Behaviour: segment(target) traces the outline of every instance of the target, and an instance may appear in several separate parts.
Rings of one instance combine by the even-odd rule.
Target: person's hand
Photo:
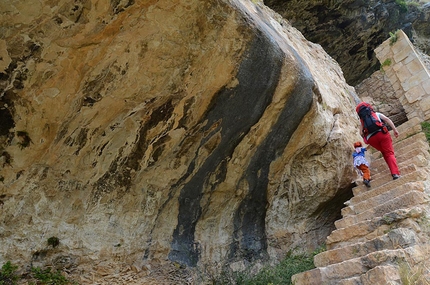
[[[395,128],[393,131],[395,137],[397,138],[399,135],[399,133],[397,129]]]

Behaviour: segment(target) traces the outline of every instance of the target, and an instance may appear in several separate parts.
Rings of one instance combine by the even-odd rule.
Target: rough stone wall
[[[375,56],[374,51],[387,37],[389,33],[402,28],[409,36],[414,31],[416,18],[421,18],[417,26],[417,33],[419,38],[427,38],[428,24],[426,13],[418,7],[423,4],[412,5],[402,4],[398,1],[386,0],[377,1],[369,0],[358,1],[354,0],[334,1],[322,0],[265,0],[264,3],[290,21],[292,25],[301,31],[307,39],[322,46],[342,67],[348,84],[356,85],[370,76],[379,68],[378,60]]]
[[[384,72],[378,71],[373,73],[371,77],[361,82],[359,85],[355,86],[356,91],[361,100],[370,103],[374,108],[374,109],[384,114],[389,116],[396,126],[401,124],[407,121],[406,114],[402,105],[398,99],[395,91],[389,79]]]
[[[430,119],[430,74],[425,64],[416,50],[403,31],[400,30],[396,32],[396,39],[388,39],[375,50],[376,56],[380,60],[381,64],[396,92],[396,94],[405,110],[409,120],[417,116],[422,121]]]
[[[70,268],[102,260],[111,260],[131,263],[137,260],[169,260],[209,269],[231,261],[241,265],[255,261],[282,258],[291,249],[316,247],[330,232],[347,195],[353,173],[350,156],[352,142],[358,138],[358,121],[354,112],[354,90],[346,84],[340,67],[320,46],[310,43],[296,30],[267,8],[248,1],[195,0],[191,1],[173,0],[115,2],[91,1],[48,1],[2,1],[0,48],[1,151],[0,216],[0,263],[9,260],[23,264],[52,264],[67,260]],[[57,236],[61,244],[53,251],[46,250],[46,239]]]

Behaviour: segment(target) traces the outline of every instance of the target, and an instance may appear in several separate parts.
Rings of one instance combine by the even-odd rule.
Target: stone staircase
[[[369,149],[367,156],[371,163],[370,167],[372,177],[371,188],[367,188],[360,180],[353,190],[354,197],[345,203],[346,207],[342,211],[342,219],[335,222],[336,229],[327,237],[326,242],[327,251],[317,254],[314,258],[315,269],[294,275],[292,281],[294,285],[310,284],[321,285],[325,284],[356,285],[402,284],[430,284],[430,198],[430,163],[429,145],[419,123],[414,120],[405,123],[398,127],[400,135],[396,140],[392,134],[397,159],[401,174],[401,178],[393,180],[386,164],[379,152]]]

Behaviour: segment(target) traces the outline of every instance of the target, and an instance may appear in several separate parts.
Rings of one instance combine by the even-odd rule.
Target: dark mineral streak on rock
[[[143,159],[145,152],[149,145],[147,134],[151,129],[156,127],[158,123],[167,122],[172,115],[174,108],[170,100],[160,106],[159,106],[153,110],[148,121],[144,122],[139,131],[136,135],[136,139],[132,150],[128,156],[124,157],[121,149],[120,149],[116,159],[111,164],[108,171],[96,182],[96,189],[93,195],[93,201],[95,202],[100,198],[103,193],[109,193],[115,189],[122,188],[124,191],[129,189],[132,183],[131,172],[140,170],[140,161]],[[157,146],[156,148],[155,159],[157,160],[165,148]],[[162,137],[161,140],[166,141],[168,137]]]
[[[299,66],[300,74],[297,76],[298,80],[283,109],[276,124],[273,126],[270,132],[261,145],[259,145],[242,179],[246,179],[250,191],[241,203],[234,217],[234,238],[235,242],[231,245],[230,255],[230,259],[239,258],[244,258],[249,261],[257,259],[264,258],[267,254],[267,248],[265,228],[265,222],[267,203],[267,198],[266,194],[269,180],[270,165],[282,152],[286,147],[291,137],[312,105],[314,82],[308,68],[297,53],[291,50]]]
[[[203,132],[211,128],[215,124],[219,125],[207,135],[200,144],[201,147],[209,137],[217,132],[221,132],[221,140],[203,164],[182,188],[179,200],[179,206],[178,225],[174,231],[169,259],[194,267],[198,263],[200,249],[194,238],[196,224],[200,217],[202,212],[200,203],[207,178],[216,171],[223,171],[221,166],[231,155],[243,137],[260,118],[271,101],[276,87],[278,83],[283,60],[283,55],[278,48],[259,32],[253,40],[239,68],[237,76],[240,84],[232,89],[224,88],[218,93],[216,101],[211,106],[202,122],[208,120]],[[192,166],[186,174],[187,178],[193,171]],[[217,177],[225,177],[224,174]],[[263,203],[265,208],[265,200]]]

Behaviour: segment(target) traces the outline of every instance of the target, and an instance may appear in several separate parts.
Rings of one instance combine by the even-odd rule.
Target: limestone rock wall
[[[263,6],[247,1],[196,0],[120,1],[7,1],[1,1],[0,66],[1,171],[0,194],[0,263],[10,260],[24,265],[68,262],[72,266],[103,260],[130,262],[137,260],[171,260],[190,266],[215,267],[219,264],[281,258],[290,249],[314,247],[328,235],[347,195],[353,173],[350,159],[351,143],[358,138],[353,89],[345,83],[340,67],[320,46],[309,42],[278,15]],[[57,236],[61,244],[53,251],[47,250],[46,239]]]
[[[349,84],[356,85],[369,77],[378,69],[380,65],[373,51],[388,37],[390,32],[394,32],[399,29],[404,30],[410,38],[413,38],[420,43],[424,51],[428,40],[428,5],[423,1],[413,0],[401,1],[383,0],[377,1],[369,0],[357,1],[353,0],[333,1],[293,0],[289,1],[277,0],[265,0],[264,3],[282,15],[291,22],[293,26],[300,30],[308,40],[320,44],[341,66],[345,74],[345,78]]]
[[[408,120],[406,113],[402,105],[396,95],[396,91],[390,81],[386,73],[382,71],[377,71],[367,79],[362,81],[359,85],[355,86],[355,90],[362,101],[369,102],[374,108],[376,110],[390,117],[390,118],[396,126],[400,125]]]

